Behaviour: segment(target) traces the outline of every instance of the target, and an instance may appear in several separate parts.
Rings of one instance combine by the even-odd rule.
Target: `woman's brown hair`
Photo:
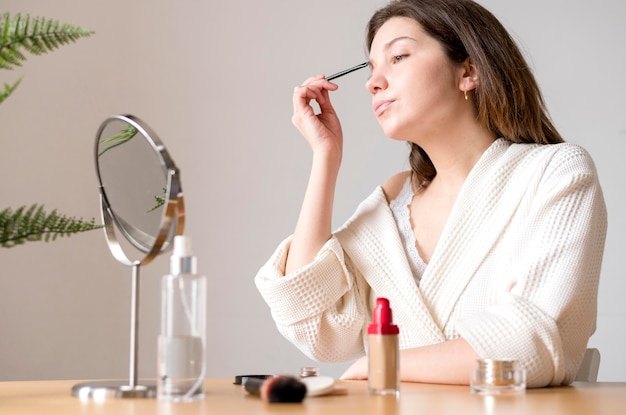
[[[441,43],[447,55],[452,61],[462,63],[469,57],[478,71],[480,83],[474,91],[474,102],[479,122],[487,129],[506,139],[516,143],[554,144],[564,141],[549,118],[541,92],[532,72],[515,42],[494,15],[472,0],[393,0],[390,4],[378,10],[370,19],[367,29],[367,45],[368,51],[379,28],[392,17],[407,17],[415,20],[428,34]],[[427,185],[436,176],[436,169],[423,149],[411,143],[410,163],[416,184]]]

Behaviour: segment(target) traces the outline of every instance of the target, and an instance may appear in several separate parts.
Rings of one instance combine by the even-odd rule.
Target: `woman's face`
[[[414,142],[420,144],[425,140],[450,133],[450,129],[458,116],[458,112],[464,103],[463,93],[460,88],[460,83],[463,72],[463,65],[452,62],[445,54],[439,42],[427,34],[415,20],[404,17],[393,17],[383,24],[375,35],[370,50],[370,64],[371,76],[365,85],[373,99],[373,110],[386,135],[395,139]]]

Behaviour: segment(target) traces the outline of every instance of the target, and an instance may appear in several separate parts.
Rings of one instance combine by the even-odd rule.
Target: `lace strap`
[[[410,178],[409,176],[396,198],[390,201],[389,205],[395,219],[408,261],[412,272],[415,279],[418,284],[425,271],[427,265],[420,256],[416,246],[416,239],[411,225],[410,214],[410,207],[414,194]]]

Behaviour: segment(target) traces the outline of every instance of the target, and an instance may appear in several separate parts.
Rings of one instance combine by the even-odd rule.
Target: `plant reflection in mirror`
[[[147,213],[153,212],[165,204],[166,199],[165,194],[166,196],[167,189],[165,188],[163,188],[163,196],[154,196],[155,202],[156,200],[156,204],[154,207],[147,211]]]
[[[99,144],[103,144],[112,143],[97,154],[100,157],[106,152],[110,150],[131,140],[139,132],[136,128],[129,124],[127,124],[124,128],[120,129],[119,133],[111,137],[101,140]]]
[[[98,153],[98,157],[100,157],[105,153],[110,150],[128,142],[137,135],[138,131],[135,127],[130,124],[125,124],[125,126],[119,130],[117,134],[111,137],[100,140],[101,145],[111,144]],[[155,206],[148,210],[146,213],[153,212],[165,204],[166,198],[165,196],[167,189],[163,188],[163,196],[155,195],[154,198],[156,203]]]

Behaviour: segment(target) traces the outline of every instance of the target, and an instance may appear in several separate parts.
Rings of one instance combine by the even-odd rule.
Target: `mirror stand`
[[[153,398],[157,396],[156,380],[148,381],[138,379],[140,279],[140,267],[150,262],[157,256],[170,248],[174,235],[183,235],[185,210],[179,172],[160,140],[140,119],[130,115],[118,115],[109,118],[103,122],[96,137],[95,160],[99,183],[102,221],[108,246],[113,256],[121,263],[132,268],[131,296],[129,380],[98,381],[79,383],[72,387],[71,394],[83,400],[90,399],[100,401],[110,398]],[[115,229],[119,230],[130,245],[144,254],[141,260],[130,260],[116,237]],[[146,197],[137,203],[137,195]],[[151,172],[145,177],[141,177],[144,172]]]
[[[130,342],[129,375],[128,382],[120,381],[101,381],[80,383],[72,386],[72,395],[84,399],[104,400],[108,398],[152,398],[156,397],[156,383],[153,381],[149,382],[143,381],[140,385],[138,380],[139,322],[140,272],[141,261],[135,261],[132,265],[131,308],[130,325]]]

